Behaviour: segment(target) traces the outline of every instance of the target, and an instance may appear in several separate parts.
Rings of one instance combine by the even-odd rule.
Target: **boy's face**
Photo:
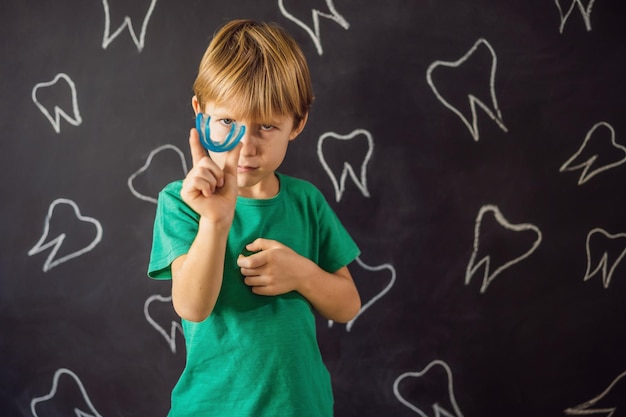
[[[274,173],[284,160],[289,142],[297,137],[304,127],[306,119],[294,127],[294,117],[290,115],[276,116],[269,120],[241,120],[231,113],[228,103],[217,105],[209,102],[202,111],[211,117],[211,127],[221,128],[234,122],[245,125],[246,130],[241,140],[242,146],[239,158],[238,171],[238,177],[239,195],[251,198],[270,198],[276,195],[279,186],[278,181]],[[228,152],[219,153],[209,152],[210,157],[223,169]],[[195,96],[192,102],[194,110],[198,111],[199,107]]]

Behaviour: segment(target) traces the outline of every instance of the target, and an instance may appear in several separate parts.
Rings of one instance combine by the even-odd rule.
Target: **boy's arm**
[[[303,284],[299,292],[306,298],[307,298],[320,314],[327,319],[342,323],[346,323],[354,318],[361,308],[361,300],[351,275],[347,266],[343,267],[334,273],[329,273],[320,269],[317,265],[313,264],[317,269],[317,274],[313,273],[303,280]]]
[[[244,282],[251,287],[254,294],[273,296],[295,290],[305,297],[321,315],[327,319],[343,323],[347,322],[354,318],[361,308],[361,300],[351,275],[347,267],[343,267],[333,273],[326,272],[312,261],[298,254],[293,250],[277,241],[265,239],[257,239],[245,248],[256,253],[247,257],[241,255],[238,259],[238,264],[241,269],[241,273],[245,276]]]
[[[175,259],[172,264],[172,300],[175,311],[182,318],[189,321],[198,322],[205,320],[213,310],[221,288],[227,237],[230,226],[225,227],[205,221],[201,218],[198,233],[187,254],[181,256]]]
[[[197,130],[191,129],[189,140],[193,163],[193,167],[186,176],[181,191],[181,198],[200,216],[198,232],[188,252],[174,260],[172,264],[172,300],[174,308],[179,316],[184,319],[197,322],[202,321],[208,317],[214,308],[221,287],[227,238],[233,219],[237,195],[237,166],[241,144],[229,152],[223,169],[217,166],[208,156],[200,143]]]

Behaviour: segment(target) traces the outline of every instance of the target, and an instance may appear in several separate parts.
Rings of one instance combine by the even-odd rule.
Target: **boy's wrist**
[[[223,232],[228,233],[232,224],[232,219],[226,220],[217,220],[207,217],[201,216],[199,220],[199,231],[202,230],[217,232]]]

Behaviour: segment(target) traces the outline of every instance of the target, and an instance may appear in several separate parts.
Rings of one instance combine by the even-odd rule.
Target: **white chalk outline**
[[[64,73],[58,73],[52,81],[38,83],[32,88],[31,97],[33,102],[50,122],[52,125],[56,133],[60,133],[61,128],[60,125],[60,119],[63,118],[69,123],[74,126],[79,126],[82,122],[82,118],[78,106],[76,86],[70,77]],[[72,107],[73,117],[69,115],[57,105],[54,106],[54,118],[45,106],[40,103],[37,98],[37,92],[39,88],[52,86],[57,83],[61,78],[66,82],[70,89],[72,98]]]
[[[571,157],[560,167],[559,172],[570,171],[581,169],[583,169],[577,185],[581,185],[585,183],[596,175],[600,173],[623,164],[626,163],[626,147],[618,144],[615,140],[615,130],[609,123],[602,121],[595,124],[588,132],[582,144],[575,154]],[[588,143],[594,135],[595,131],[601,127],[606,127],[611,132],[611,141],[614,148],[619,149],[624,153],[624,157],[620,160],[616,162],[602,166],[588,173],[599,155],[594,155],[585,161],[577,165],[570,166],[581,154],[585,149]]]
[[[188,171],[184,153],[180,149],[174,145],[167,144],[158,147],[151,151],[143,166],[136,171],[128,178],[127,183],[128,187],[133,195],[139,199],[153,203],[157,205],[157,198],[150,197],[142,194],[137,191],[134,186],[133,183],[136,177],[146,171],[150,166],[154,157],[160,152],[169,149],[175,151],[179,156],[182,164],[183,170],[183,174],[186,174]]]
[[[179,330],[182,336],[183,330],[181,324],[173,320],[171,322],[170,331],[169,333],[152,318],[149,312],[150,305],[155,301],[164,302],[168,303],[172,301],[172,296],[163,296],[158,294],[154,294],[147,299],[144,304],[144,315],[149,324],[161,334],[167,342],[173,354],[177,352],[176,339],[176,331]]]
[[[364,305],[361,308],[357,314],[353,319],[346,323],[346,331],[350,331],[353,326],[355,321],[376,302],[389,292],[394,285],[396,280],[396,271],[392,264],[386,263],[375,266],[366,265],[358,256],[355,261],[365,270],[376,272],[387,268],[391,273],[390,280],[384,288]],[[328,320],[328,328],[333,327],[334,323],[334,320]]]
[[[110,13],[108,0],[102,0],[105,16],[105,25],[102,46],[103,49],[107,49],[108,45],[114,41],[126,27],[130,35],[139,52],[141,52],[145,43],[145,37],[148,24],[155,7],[158,0],[152,0],[143,21],[139,38],[138,39],[132,23],[132,19],[128,16],[125,16],[122,24],[117,28],[113,34],[110,34]]]
[[[357,129],[346,135],[340,135],[334,132],[326,132],[318,138],[317,151],[318,157],[324,169],[332,181],[335,191],[336,201],[339,202],[345,189],[345,181],[348,173],[365,198],[370,196],[367,186],[367,166],[374,150],[374,141],[371,133],[364,129]],[[361,165],[360,172],[360,178],[358,178],[353,168],[348,162],[344,161],[343,166],[339,182],[336,178],[333,172],[326,161],[323,151],[323,142],[330,137],[341,140],[351,140],[360,135],[364,135],[368,142],[368,150]]]
[[[81,381],[75,373],[66,368],[60,368],[55,372],[51,389],[48,394],[40,397],[36,397],[31,400],[31,412],[34,417],[38,417],[38,413],[36,411],[36,405],[40,402],[48,401],[56,395],[57,390],[60,377],[64,375],[70,376],[76,383],[82,395],[85,402],[89,407],[92,414],[85,413],[77,408],[73,408],[77,417],[102,417],[93,405]]]
[[[587,32],[592,30],[591,23],[591,16],[592,8],[594,4],[595,0],[590,0],[588,6],[585,8],[582,4],[581,0],[572,0],[571,4],[567,12],[564,15],[560,4],[560,0],[554,0],[555,3],[559,12],[561,22],[559,28],[560,35],[564,32],[564,27],[571,14],[573,11],[574,7],[578,6],[579,11],[580,11],[584,21]]]
[[[311,9],[313,24],[313,29],[300,20],[298,19],[287,11],[284,6],[284,0],[278,0],[278,6],[283,16],[297,24],[306,31],[314,42],[318,55],[323,55],[323,50],[319,25],[319,18],[320,16],[334,21],[342,27],[343,29],[348,30],[350,25],[341,14],[338,13],[333,3],[333,0],[325,0],[325,1],[331,14],[323,13],[316,9]]]
[[[626,255],[626,244],[624,249],[614,262],[610,269],[607,272],[608,264],[608,255],[605,251],[599,260],[598,264],[592,272],[591,269],[591,263],[592,265],[591,254],[590,241],[593,235],[599,233],[610,239],[626,238],[626,233],[611,234],[601,228],[593,228],[588,234],[586,240],[586,245],[587,265],[585,275],[583,281],[586,282],[600,271],[602,276],[603,285],[605,289],[609,287],[614,271]]]
[[[540,230],[537,226],[527,223],[514,225],[506,220],[497,206],[493,205],[483,205],[480,209],[475,222],[473,249],[471,257],[466,269],[465,280],[465,284],[468,285],[476,271],[484,265],[483,282],[481,286],[480,292],[484,293],[493,280],[503,271],[529,257],[539,246],[542,240],[542,234]],[[517,232],[524,231],[533,231],[537,234],[537,238],[530,249],[523,254],[502,265],[490,275],[490,264],[491,260],[489,255],[487,255],[474,265],[479,248],[480,234],[480,229],[485,212],[493,212],[497,222],[506,229]]]
[[[399,391],[399,385],[403,379],[410,377],[417,378],[421,377],[436,365],[444,368],[448,378],[448,383],[447,385],[450,402],[454,409],[454,413],[451,413],[441,407],[438,403],[434,403],[432,407],[436,417],[464,417],[456,401],[453,386],[453,376],[450,368],[447,363],[441,360],[435,360],[430,363],[422,370],[418,372],[406,372],[401,375],[394,381],[393,390],[395,397],[404,405],[416,413],[423,417],[428,417],[428,415],[403,397]]]
[[[571,407],[564,410],[564,413],[568,415],[579,415],[577,416],[588,415],[606,413],[606,417],[610,417],[614,414],[617,409],[617,407],[595,409],[589,408],[595,406],[596,403],[603,399],[622,378],[626,377],[626,371],[624,371],[614,379],[606,389],[601,393],[597,396],[588,401],[574,407]]]
[[[48,210],[45,221],[43,234],[37,243],[29,250],[28,255],[32,256],[53,247],[43,266],[43,272],[46,272],[58,265],[92,250],[101,240],[103,232],[100,222],[94,218],[81,215],[80,210],[75,202],[71,200],[63,198],[58,198],[51,203]],[[85,222],[92,223],[96,228],[96,236],[92,242],[84,248],[66,255],[58,259],[54,260],[56,254],[67,236],[63,233],[47,243],[43,244],[48,237],[50,220],[53,214],[54,208],[59,204],[67,204],[72,207],[78,220]]]
[[[509,132],[504,123],[495,92],[495,77],[497,66],[497,56],[494,49],[486,39],[480,37],[465,55],[456,61],[444,61],[438,60],[434,62],[428,67],[426,75],[427,81],[438,100],[446,107],[457,115],[466,126],[470,132],[474,140],[478,141],[480,136],[477,123],[476,104],[505,132]],[[442,66],[453,68],[457,68],[468,60],[470,56],[474,54],[480,45],[487,47],[493,59],[491,65],[489,86],[491,99],[493,106],[494,112],[483,102],[472,94],[468,94],[472,116],[472,122],[470,123],[463,113],[446,101],[436,88],[432,79],[432,73],[437,67]]]

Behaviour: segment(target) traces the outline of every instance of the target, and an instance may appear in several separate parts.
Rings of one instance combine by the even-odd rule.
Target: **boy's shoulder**
[[[289,194],[298,194],[312,196],[318,198],[324,198],[322,192],[312,183],[310,181],[295,177],[276,172],[276,174],[280,181],[282,190]]]
[[[168,194],[172,193],[179,194],[182,187],[183,181],[184,180],[180,179],[171,182],[166,185],[165,186],[160,193],[164,193]]]
[[[182,188],[183,180],[175,180],[165,185],[159,193],[158,198],[161,204],[174,205],[184,204],[180,194]]]

